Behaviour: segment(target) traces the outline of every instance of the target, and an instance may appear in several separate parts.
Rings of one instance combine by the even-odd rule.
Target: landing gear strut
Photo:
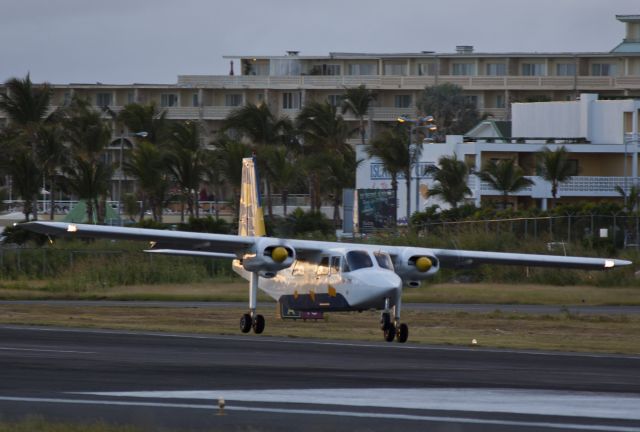
[[[381,315],[381,328],[383,331],[384,340],[391,343],[394,339],[400,343],[404,343],[407,341],[409,333],[408,325],[404,323],[400,323],[400,311],[401,305],[400,296],[398,295],[394,308],[394,314],[395,318],[393,322],[391,321],[390,304],[390,299],[385,297],[385,305],[384,310]]]
[[[251,275],[249,299],[249,312],[242,315],[240,322],[240,330],[244,333],[248,333],[252,328],[255,334],[260,334],[264,331],[265,325],[265,319],[262,315],[256,314],[257,298],[258,280],[259,276],[257,272],[253,272]]]

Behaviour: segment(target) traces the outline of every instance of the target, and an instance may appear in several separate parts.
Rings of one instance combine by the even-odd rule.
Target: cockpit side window
[[[393,265],[393,263],[389,254],[382,252],[374,252],[374,256],[379,266],[382,268],[390,270],[394,270]]]
[[[346,255],[346,259],[349,267],[352,272],[359,269],[373,267],[373,263],[371,258],[369,254],[365,251],[349,251]]]
[[[329,274],[329,257],[322,257],[321,261],[318,266],[317,269],[317,275],[320,276]]]
[[[338,274],[340,270],[340,257],[338,256],[333,256],[331,257],[330,266],[330,270],[331,274]]]

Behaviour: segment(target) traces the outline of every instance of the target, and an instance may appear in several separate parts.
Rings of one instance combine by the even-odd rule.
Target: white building
[[[424,144],[418,172],[426,165],[435,164],[441,156],[455,154],[476,171],[481,170],[485,162],[494,159],[514,159],[536,184],[510,196],[510,204],[547,208],[548,200],[552,197],[550,184],[536,175],[537,154],[546,147],[552,150],[564,145],[570,153],[570,161],[574,166],[575,175],[559,188],[559,202],[592,201],[622,199],[614,186],[620,186],[628,190],[632,184],[638,184],[638,118],[640,111],[640,99],[618,100],[598,100],[597,94],[582,94],[577,101],[557,102],[517,103],[512,106],[513,115],[511,136],[504,136],[505,127],[501,129],[492,121],[485,121],[472,130],[468,136],[448,136],[445,143]],[[357,188],[390,188],[390,180],[379,161],[366,159],[365,149],[358,148],[358,157],[366,160],[359,166],[357,177]],[[434,183],[424,175],[416,183],[415,174],[411,184],[411,210],[421,209],[434,204],[447,207],[439,198],[426,196],[425,192]],[[502,195],[474,175],[470,175],[468,184],[473,194],[468,198],[477,205]],[[399,187],[398,218],[406,217],[406,190],[402,179]]]

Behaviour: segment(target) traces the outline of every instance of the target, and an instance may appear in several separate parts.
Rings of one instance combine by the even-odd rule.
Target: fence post
[[[568,238],[567,243],[571,243],[571,214],[568,213],[567,215],[568,219],[567,226],[568,234]]]
[[[616,246],[616,233],[617,223],[616,218],[617,220],[617,215],[615,212],[613,215],[613,236],[612,241],[613,239],[613,244],[614,250],[617,249]]]
[[[526,239],[528,236],[528,218],[525,218],[524,221],[524,238]]]

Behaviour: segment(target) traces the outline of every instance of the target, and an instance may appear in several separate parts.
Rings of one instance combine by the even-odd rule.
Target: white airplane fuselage
[[[296,260],[293,265],[272,275],[260,275],[258,287],[273,298],[292,309],[304,311],[342,311],[376,309],[384,309],[386,298],[390,299],[392,306],[400,295],[402,287],[402,279],[390,268],[383,267],[374,254],[367,251],[355,251],[361,254],[367,254],[370,266],[354,269],[349,268],[347,254],[354,251],[336,250],[329,250],[317,259],[311,260]],[[240,260],[233,260],[233,270],[249,281],[252,275],[242,267]]]

